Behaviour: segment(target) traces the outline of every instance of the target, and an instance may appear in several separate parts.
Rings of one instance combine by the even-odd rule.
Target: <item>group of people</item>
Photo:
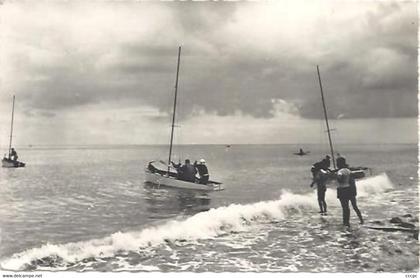
[[[173,162],[171,162],[173,166],[177,171],[178,176],[176,177],[180,180],[191,182],[196,182],[197,179],[196,174],[198,173],[199,177],[198,178],[198,182],[201,184],[206,184],[209,180],[209,174],[208,169],[206,165],[206,161],[204,159],[200,159],[199,164],[196,160],[192,165],[189,159],[186,159],[184,164],[182,166],[181,163],[177,164]]]
[[[343,213],[343,224],[346,226],[350,226],[349,219],[350,221],[350,211],[349,204],[350,202],[362,225],[364,223],[363,218],[356,201],[357,192],[355,180],[344,157],[340,156],[336,159],[336,163],[337,169],[333,170],[329,170],[331,158],[327,155],[324,159],[314,164],[311,169],[313,177],[313,181],[309,187],[313,187],[316,183],[317,187],[317,196],[321,214],[327,214],[327,205],[325,200],[326,186],[329,179],[337,179],[337,198],[339,199]]]

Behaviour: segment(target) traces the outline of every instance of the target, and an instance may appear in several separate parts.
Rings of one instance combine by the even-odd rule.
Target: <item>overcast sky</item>
[[[178,142],[190,143],[318,143],[323,117],[315,65],[320,67],[329,114],[341,142],[368,143],[417,142],[417,26],[416,3],[408,1],[292,1],[224,2],[153,2],[119,1],[6,1],[0,7],[0,145],[7,145],[12,94],[16,94],[16,142],[22,144],[146,144],[167,142],[175,76],[178,45],[182,45],[178,114],[180,128]]]

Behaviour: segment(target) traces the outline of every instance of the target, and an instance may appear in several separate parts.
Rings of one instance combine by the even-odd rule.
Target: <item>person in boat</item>
[[[305,153],[301,147],[299,150],[299,154],[298,152],[299,155],[304,155]]]
[[[176,163],[172,161],[171,162],[172,166],[176,169],[177,173],[177,179],[180,179],[180,172],[181,162],[177,163]]]
[[[180,164],[176,164],[172,162],[173,166],[177,169],[178,175],[178,179],[181,180],[191,182],[195,182],[196,177],[195,176],[197,172],[196,168],[191,164],[189,159],[186,159],[184,165],[180,166]]]
[[[11,148],[10,157],[11,160],[16,161],[17,161],[18,157],[16,150],[13,148]]]
[[[338,183],[337,188],[337,197],[340,201],[342,207],[343,213],[343,224],[346,226],[350,226],[349,219],[350,221],[350,215],[349,202],[351,202],[352,206],[358,217],[360,221],[360,225],[364,223],[362,215],[357,205],[356,198],[357,193],[355,181],[354,177],[353,177],[344,157],[340,156],[336,161],[338,170],[336,174]]]
[[[177,163],[176,163],[172,161],[171,162],[172,166],[176,169],[177,169],[181,167],[181,162]]]
[[[206,163],[204,159],[200,159],[200,163],[198,164],[196,160],[194,164],[194,165],[198,172],[199,176],[199,183],[202,184],[207,184],[208,180],[209,180],[209,176],[208,169],[206,165]]]
[[[328,180],[328,173],[325,169],[320,169],[316,174],[314,178],[314,180],[310,186],[312,187],[315,184],[317,184],[317,198],[320,210],[319,213],[324,214],[328,213],[327,212],[327,205],[325,199],[325,194],[327,189],[326,184]]]

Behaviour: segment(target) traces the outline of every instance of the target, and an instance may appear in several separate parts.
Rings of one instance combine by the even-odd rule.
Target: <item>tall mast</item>
[[[171,128],[170,147],[169,151],[168,166],[168,176],[169,174],[171,162],[172,149],[173,143],[173,138],[175,123],[176,110],[177,96],[178,84],[178,80],[180,64],[181,46],[179,46],[178,56],[177,69],[176,76],[175,89],[175,93],[173,107],[172,123]]]
[[[13,94],[12,114],[11,123],[11,128],[10,137],[9,146],[8,157],[10,160],[11,154],[12,139],[13,135],[13,129],[14,113],[14,109],[15,97]]]
[[[331,154],[332,162],[333,160],[333,165],[334,169],[336,169],[336,165],[335,161],[334,154],[333,146],[331,137],[330,130],[327,113],[325,102],[322,85],[319,68],[318,64],[317,66],[317,70],[320,88],[322,100],[324,115],[325,120],[326,124],[329,142]]]

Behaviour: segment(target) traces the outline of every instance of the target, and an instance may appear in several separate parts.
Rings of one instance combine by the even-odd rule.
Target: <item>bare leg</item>
[[[360,224],[363,224],[364,223],[362,215],[357,205],[357,202],[355,197],[352,197],[350,200],[353,208],[357,215],[360,221]]]
[[[323,189],[317,189],[318,199],[318,203],[320,208],[320,212],[322,213],[326,213],[327,211],[327,206],[325,200],[325,190]]]

